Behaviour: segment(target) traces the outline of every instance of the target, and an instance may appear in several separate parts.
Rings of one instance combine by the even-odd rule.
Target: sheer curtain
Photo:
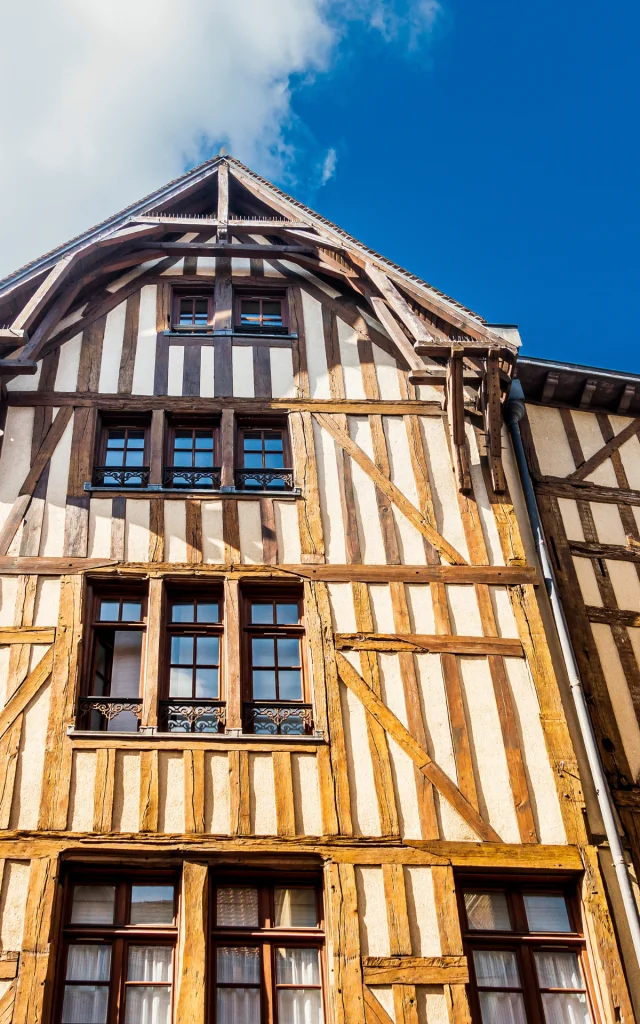
[[[515,953],[507,951],[476,951],[474,953],[474,964],[478,987],[501,989],[520,987],[520,979]],[[483,1024],[527,1024],[522,993],[500,991],[492,992],[480,991],[479,995]]]
[[[541,988],[584,989],[584,984],[577,955],[571,952],[562,953],[543,952],[534,954]],[[546,1024],[589,1024],[590,1019],[585,992],[546,993],[542,995]]]
[[[145,982],[150,984],[134,985],[127,985],[126,995],[125,1024],[170,1024],[171,998],[171,971],[172,951],[171,947],[155,946],[130,946],[128,959],[127,982]]]
[[[278,948],[276,952],[276,985],[293,985],[299,988],[278,989],[278,1015],[280,1024],[322,1024],[322,1003],[320,987],[306,987],[320,985],[319,956],[317,949]]]
[[[217,1024],[260,1024],[260,955],[257,947],[220,947],[217,952],[217,980],[219,986],[217,992]],[[236,890],[236,892],[250,892],[253,890]]]
[[[78,944],[69,946],[62,1016],[62,1024],[106,1024],[108,1008],[109,985],[111,962],[111,945]],[[85,984],[69,984],[69,982],[82,982]]]

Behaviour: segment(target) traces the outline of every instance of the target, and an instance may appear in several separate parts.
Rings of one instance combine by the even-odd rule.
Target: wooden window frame
[[[122,490],[137,490],[145,489],[149,483],[151,446],[150,442],[151,426],[151,413],[131,413],[124,416],[116,416],[109,414],[101,414],[96,443],[92,479],[93,487],[103,487],[109,491]],[[100,477],[96,474],[107,475],[114,475],[127,467],[109,467],[110,472],[101,472],[107,469],[105,465],[109,433],[111,430],[144,431],[143,465],[139,467],[142,480],[140,484],[127,485],[126,482],[115,484],[105,484],[98,481]],[[133,471],[135,467],[129,467]]]
[[[63,880],[60,948],[56,966],[53,1005],[53,1019],[57,1024],[61,1021],[65,986],[68,948],[78,942],[96,940],[109,941],[112,949],[107,1024],[125,1024],[126,956],[128,946],[142,944],[157,946],[169,946],[173,949],[171,985],[171,1020],[174,1019],[177,989],[178,927],[180,908],[180,877],[177,871],[139,869],[134,867],[125,871],[96,868],[70,869]],[[172,885],[174,889],[174,923],[170,925],[141,925],[129,924],[131,901],[131,886],[136,885]],[[70,924],[74,885],[114,885],[116,889],[114,920],[113,925]]]
[[[213,290],[182,287],[172,288],[171,303],[171,331],[190,334],[195,333],[199,334],[212,332],[214,327],[214,319],[215,307]],[[206,300],[208,304],[207,325],[189,324],[179,324],[180,310],[180,301],[185,298]]]
[[[216,953],[219,946],[261,946],[260,969],[261,1024],[277,1024],[277,989],[275,967],[275,950],[278,946],[317,949],[319,954],[320,993],[324,1021],[329,1021],[328,992],[328,973],[326,957],[326,925],[324,911],[322,882],[317,873],[306,872],[274,873],[232,873],[211,871],[209,905],[211,909],[209,935],[210,1017],[212,1024],[217,1024],[217,966]],[[306,887],[315,889],[318,925],[314,928],[276,928],[271,922],[275,922],[274,905],[274,889]],[[218,928],[216,918],[217,908],[216,889],[228,887],[258,888],[259,928]]]
[[[209,582],[205,585],[168,583],[164,603],[163,650],[161,677],[159,684],[160,703],[159,707],[160,731],[174,731],[179,735],[197,732],[196,723],[207,712],[200,709],[210,707],[219,711],[217,732],[224,732],[227,700],[224,666],[225,662],[225,619],[224,588],[222,582],[218,584]],[[218,697],[210,706],[205,698],[174,698],[170,697],[171,638],[176,635],[219,636]],[[218,623],[171,623],[171,609],[174,603],[192,601],[216,601],[219,606]],[[187,709],[183,717],[192,718],[190,730],[170,730],[168,717],[170,710],[170,701]],[[208,730],[214,735],[217,730]]]
[[[309,734],[313,732],[311,678],[308,661],[303,587],[295,585],[270,585],[251,584],[242,586],[240,596],[241,696],[245,732],[254,732],[250,716],[250,705],[258,704],[268,706],[273,704],[277,714],[277,704],[295,709],[298,704],[305,713],[303,734]],[[299,637],[302,692],[300,701],[281,700],[277,697],[272,701],[254,699],[252,681],[251,638],[262,635]],[[251,624],[251,604],[257,600],[265,602],[283,600],[298,603],[299,625]],[[274,737],[282,736],[279,725]]]
[[[200,489],[214,492],[220,490],[220,478],[222,469],[221,431],[220,416],[208,418],[198,417],[173,417],[168,419],[165,434],[163,454],[163,487],[182,492]],[[200,485],[196,482],[193,487],[185,486],[175,486],[172,479],[175,467],[173,461],[175,454],[175,438],[177,430],[190,430],[194,432],[198,430],[211,430],[213,437],[213,465],[211,475],[214,483],[211,487]],[[185,468],[185,473],[194,472],[196,467],[191,469]]]
[[[293,462],[293,456],[287,417],[278,416],[273,418],[267,417],[254,418],[242,417],[236,417],[235,424],[234,451],[234,472],[236,489],[246,491],[246,493],[266,493],[275,496],[281,493],[286,493],[294,489]],[[265,488],[262,492],[258,489],[241,487],[240,474],[252,472],[244,466],[244,434],[258,431],[263,432],[281,432],[283,444],[283,461],[285,465],[281,472],[283,477],[289,477],[282,488]],[[263,468],[252,471],[256,474],[273,472],[278,474],[278,470],[271,470],[264,466],[265,454],[264,446],[262,452]]]
[[[233,305],[234,314],[233,319],[234,331],[241,334],[275,335],[281,336],[289,334],[289,307],[287,289],[278,288],[250,289],[234,288]],[[281,305],[281,312],[282,326],[262,325],[262,305],[263,301],[279,301]],[[254,325],[243,325],[241,321],[241,303],[248,300],[260,301],[260,324]]]
[[[576,876],[503,873],[488,873],[456,874],[456,894],[464,948],[469,967],[469,979],[468,992],[473,1024],[483,1024],[473,954],[473,950],[507,951],[515,953],[519,971],[527,1024],[546,1024],[541,993],[546,990],[539,986],[533,952],[572,952],[577,954],[582,974],[591,1024],[601,1024],[589,962],[587,943],[581,924],[581,907],[577,892]],[[464,896],[466,892],[501,892],[505,894],[512,927],[511,931],[484,931],[469,929]],[[572,932],[533,932],[529,929],[523,898],[525,894],[563,896]]]
[[[128,701],[124,696],[117,702],[139,705],[139,712],[133,711],[140,720],[143,705],[146,656],[146,644],[148,632],[148,586],[140,581],[112,581],[106,582],[90,580],[87,588],[85,608],[86,614],[83,641],[83,650],[80,695],[78,703],[78,727],[97,732],[108,731],[109,720],[103,713],[100,729],[91,728],[89,706],[94,698],[106,706],[111,703],[115,705],[117,698],[112,698],[110,693],[101,697],[92,693],[97,667],[98,646],[97,641],[100,632],[110,630],[137,632],[142,634],[139,697]],[[140,600],[142,605],[139,623],[132,620],[99,620],[100,603],[104,599],[119,600],[121,604],[126,600]]]

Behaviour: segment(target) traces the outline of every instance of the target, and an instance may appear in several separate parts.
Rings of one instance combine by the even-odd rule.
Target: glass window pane
[[[282,451],[283,449],[283,442],[282,435],[278,433],[278,434],[265,435],[265,450],[273,452]]]
[[[124,453],[122,450],[118,451],[108,450],[105,457],[105,465],[111,467],[118,466],[122,466],[124,462]],[[107,479],[105,476],[105,483],[109,483],[111,478]]]
[[[191,450],[193,446],[193,439],[192,432],[187,430],[176,430],[174,440],[174,448],[184,450],[186,449]]]
[[[125,1024],[170,1024],[171,1014],[171,990],[170,985],[149,987],[143,986],[126,986]]]
[[[276,603],[276,622],[279,624],[297,624],[299,621],[299,611],[297,602],[279,602]]]
[[[590,1018],[585,994],[542,993],[542,998],[546,1024],[589,1024]]]
[[[256,888],[242,887],[225,887],[217,889],[216,906],[216,919],[218,927],[258,927],[258,892]]]
[[[213,434],[206,432],[196,432],[195,439],[195,445],[197,449],[210,450],[213,448]]]
[[[127,444],[127,448],[144,448],[145,433],[141,429],[140,431],[129,431],[128,435]]]
[[[260,434],[245,434],[244,436],[243,447],[245,452],[250,451],[262,451],[262,438]]]
[[[275,665],[275,640],[268,638],[252,638],[252,664],[255,666],[271,666]]]
[[[560,896],[524,894],[524,901],[528,924],[531,931],[567,933],[572,931],[570,923],[565,898]]]
[[[261,1016],[260,991],[258,988],[239,988],[219,988],[217,994],[217,1007],[216,1018],[217,1024],[260,1024]]]
[[[174,886],[140,885],[132,885],[131,894],[131,924],[172,924],[174,919]]]
[[[125,465],[128,467],[141,467],[144,463],[144,452],[136,450],[127,450],[125,458]]]
[[[276,694],[275,671],[271,670],[254,670],[252,674],[253,692],[253,700],[276,700]]]
[[[541,988],[556,988],[579,989],[584,988],[577,954],[570,952],[541,952],[534,954]]]
[[[260,959],[258,947],[220,947],[217,951],[217,982],[236,984],[256,984],[260,982]]]
[[[107,446],[109,448],[123,448],[125,441],[125,433],[124,429],[112,429],[108,431]]]
[[[265,468],[268,469],[276,470],[284,468],[284,460],[282,452],[273,452],[271,453],[266,453],[265,458]]]
[[[255,315],[260,313],[260,304],[259,300],[253,300],[243,299],[241,302],[241,310],[243,314],[250,314]]]
[[[195,698],[210,699],[214,700],[218,698],[218,669],[208,669],[196,668],[195,689]]]
[[[196,641],[196,664],[201,665],[217,665],[219,662],[219,637],[215,636],[199,636]]]
[[[277,888],[275,890],[275,927],[317,927],[317,905],[315,888]]]
[[[273,605],[270,603],[264,603],[252,602],[251,609],[251,620],[252,624],[272,624],[274,620],[273,617]]]
[[[295,669],[293,670],[280,670],[278,674],[279,690],[279,698],[282,700],[302,700],[302,682],[300,670]]]
[[[65,985],[62,1015],[62,1024],[106,1024],[107,1019],[109,986],[73,985]]]
[[[256,470],[262,468],[262,454],[255,452],[244,452],[244,468]]]
[[[491,930],[510,931],[511,927],[507,902],[505,894],[500,892],[488,893],[479,893],[465,892],[464,896],[469,928],[475,930]]]
[[[191,667],[172,667],[170,670],[170,698],[192,698],[193,679]]]
[[[322,1024],[323,1019],[321,993],[319,989],[299,989],[295,990],[278,990],[278,1018],[279,1024]]]
[[[100,621],[118,621],[120,608],[119,601],[109,600],[102,599],[100,603]]]
[[[81,923],[92,924],[113,924],[115,897],[115,886],[74,885],[71,924]]]
[[[278,984],[307,985],[320,985],[318,949],[278,948],[276,952],[276,975]]]
[[[483,951],[475,950],[473,954],[477,983],[479,987],[516,988],[520,986],[519,972],[515,953],[507,951]]]
[[[276,316],[280,316],[281,310],[281,300],[268,299],[263,300],[262,309],[263,315],[267,315],[271,317]]]
[[[479,999],[483,1024],[527,1024],[522,993],[508,992],[479,992]]]
[[[172,948],[168,946],[130,946],[128,956],[127,981],[154,983],[170,982],[171,978]]]
[[[110,690],[111,696],[126,697],[138,697],[140,692],[140,674],[142,654],[143,635],[142,631],[124,631],[116,630],[114,634],[114,642]]]
[[[181,623],[185,622],[189,623],[194,621],[194,606],[193,602],[185,603],[174,603],[172,606],[172,622]]]
[[[142,618],[142,605],[140,601],[123,601],[122,610],[122,621],[127,622],[140,622]]]
[[[171,639],[171,664],[193,664],[194,640],[193,636],[173,636]]]
[[[219,621],[219,606],[218,602],[197,602],[197,621],[200,623],[215,623]]]
[[[73,981],[109,981],[110,976],[111,958],[112,949],[110,945],[84,944],[75,944],[69,946],[67,962],[66,980]]]
[[[300,665],[300,650],[298,638],[282,638],[277,640],[278,665],[287,667]]]

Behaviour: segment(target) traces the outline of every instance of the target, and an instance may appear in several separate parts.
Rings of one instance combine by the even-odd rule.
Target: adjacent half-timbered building
[[[0,1023],[5,1024],[541,1024],[628,1024],[634,1017],[547,636],[548,610],[502,411],[518,352],[518,332],[486,321],[371,250],[229,157],[217,157],[0,283],[2,448],[0,456]],[[599,588],[586,603],[600,613],[612,607]],[[611,634],[629,613],[619,598],[619,619],[597,619]],[[578,543],[611,545],[617,538],[580,536]]]

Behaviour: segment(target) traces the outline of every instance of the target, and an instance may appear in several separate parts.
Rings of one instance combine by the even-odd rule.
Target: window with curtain
[[[508,885],[480,880],[479,885],[465,881],[459,889],[466,951],[469,960],[471,1004],[474,1024],[596,1024],[587,986],[588,970],[584,937],[580,929],[579,910],[571,886]]]
[[[56,1019],[62,1024],[171,1024],[176,936],[176,887],[174,878],[105,879],[101,877],[76,877],[68,882],[64,915],[62,982],[60,989]]]
[[[240,881],[217,883],[214,889],[213,924],[213,1018],[216,1024],[297,1024],[323,1024],[323,955],[324,939],[321,897],[317,886],[301,880],[279,884],[253,885]]]
[[[141,680],[147,614],[146,589],[137,585],[91,589],[88,597],[87,636],[82,695],[79,700],[79,727],[88,729],[127,732],[137,731],[142,707]]]

